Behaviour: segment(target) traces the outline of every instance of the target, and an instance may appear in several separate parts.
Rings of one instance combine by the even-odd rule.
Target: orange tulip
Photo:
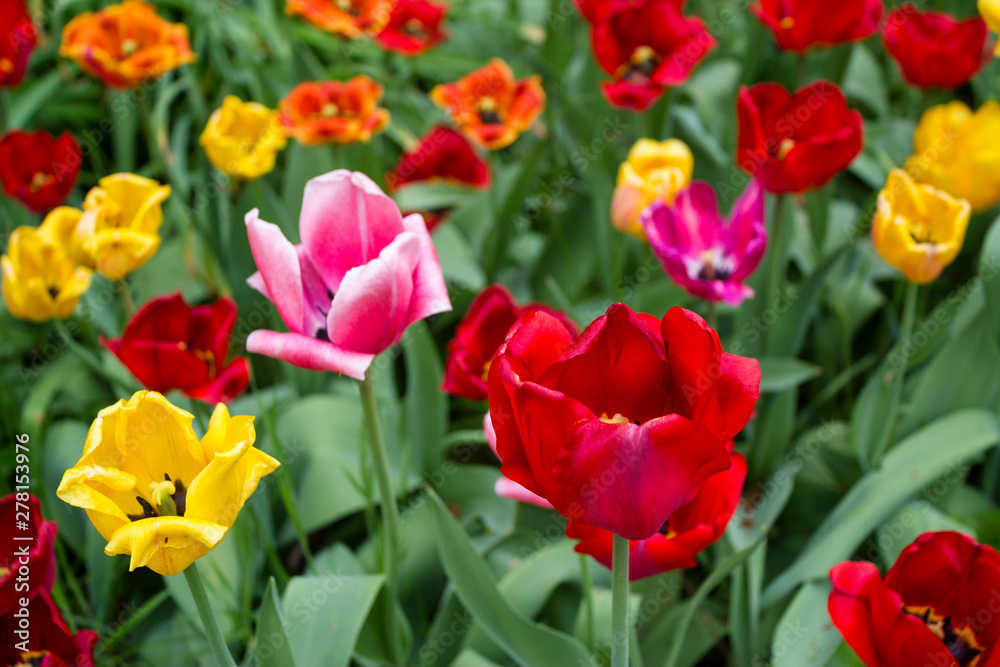
[[[288,0],[286,7],[286,14],[300,17],[322,30],[350,39],[378,33],[388,24],[396,0]]]
[[[516,81],[510,67],[501,59],[493,59],[484,67],[471,73],[456,82],[437,86],[430,93],[431,100],[444,109],[463,133],[472,141],[491,150],[501,149],[513,143],[521,133],[530,128],[545,107],[545,94],[538,75]]]
[[[63,29],[60,55],[72,59],[85,70],[100,78],[110,86],[118,88],[131,88],[197,59],[189,44],[187,28],[182,24],[174,24],[159,17],[152,6],[141,0],[127,0],[119,4],[109,6],[98,12],[85,12],[72,19]]]
[[[382,132],[388,124],[390,115],[386,109],[376,106],[383,93],[383,87],[368,77],[359,75],[347,81],[304,82],[295,87],[279,104],[281,124],[286,134],[307,145],[318,145],[332,143],[346,144],[361,141],[369,141],[374,133]]]

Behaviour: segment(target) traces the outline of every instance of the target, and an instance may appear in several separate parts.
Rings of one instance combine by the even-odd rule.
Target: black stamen
[[[129,520],[136,521],[147,518],[154,518],[159,516],[159,515],[155,508],[147,501],[140,496],[136,496],[137,501],[143,510],[143,515],[137,515],[128,514]]]

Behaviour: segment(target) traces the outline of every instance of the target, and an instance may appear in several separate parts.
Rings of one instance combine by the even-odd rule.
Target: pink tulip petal
[[[331,343],[297,333],[280,333],[267,330],[256,330],[246,340],[247,351],[280,359],[299,367],[314,370],[339,372],[361,381],[375,356],[371,354],[347,350]]]
[[[533,493],[522,486],[504,477],[502,477],[496,480],[494,489],[497,496],[506,498],[547,509],[553,509],[553,506],[545,499]]]
[[[415,234],[420,241],[420,251],[419,262],[413,275],[413,293],[410,305],[407,325],[435,314],[452,310],[452,308],[439,259],[427,228],[421,215],[413,213],[402,220],[404,229]]]
[[[303,324],[304,302],[301,273],[298,259],[294,246],[287,240],[278,226],[260,219],[258,209],[254,209],[247,214],[245,219],[251,250],[269,298],[273,301],[286,325],[293,331],[301,331]]]
[[[259,270],[249,277],[246,281],[250,287],[270,300],[272,300],[268,292],[262,276]]]

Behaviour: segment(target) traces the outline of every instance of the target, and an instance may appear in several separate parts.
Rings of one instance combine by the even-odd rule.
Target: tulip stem
[[[784,236],[785,229],[783,222],[785,203],[789,197],[782,194],[775,198],[773,209],[773,218],[770,233],[770,255],[768,281],[767,287],[768,291],[767,297],[765,302],[768,309],[772,309],[778,300],[785,264],[785,258],[786,244]]]
[[[629,609],[628,605],[629,587],[629,540],[616,534],[613,538],[612,571],[612,623],[611,646],[611,667],[628,667],[629,661]]]
[[[402,659],[401,653],[399,625],[396,610],[396,597],[398,593],[398,551],[400,528],[400,519],[389,468],[388,458],[377,411],[377,405],[370,370],[359,384],[362,404],[383,513],[384,559],[383,569],[386,580],[385,611],[385,620],[390,649],[394,664],[400,664]]]
[[[235,663],[230,653],[211,605],[206,587],[198,569],[198,562],[193,562],[183,571],[201,618],[208,641],[219,667],[235,667]]]
[[[593,587],[590,569],[589,557],[584,554],[580,554],[581,579],[585,618],[584,626],[585,640],[585,644],[589,651],[593,651],[595,634],[594,625]]]
[[[119,299],[125,315],[126,321],[130,320],[135,310],[135,306],[130,294],[128,286],[125,280],[123,279],[117,282],[118,287]]]

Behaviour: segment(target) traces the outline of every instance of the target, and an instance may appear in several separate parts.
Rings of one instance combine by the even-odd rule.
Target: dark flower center
[[[496,100],[492,97],[487,96],[482,98],[477,105],[477,113],[482,124],[502,124],[502,120],[499,113]]]
[[[138,521],[147,518],[152,518],[162,516],[184,516],[186,508],[186,488],[180,480],[172,481],[168,474],[164,474],[165,481],[173,483],[175,491],[169,495],[170,502],[160,504],[156,506],[140,496],[136,496],[136,500],[143,510],[143,514],[127,514],[131,521]]]
[[[957,630],[953,627],[951,617],[941,617],[933,613],[930,607],[904,607],[903,610],[906,614],[920,619],[934,634],[938,639],[942,641],[960,667],[972,667],[978,662],[978,658],[983,650],[978,644],[974,633],[968,628],[962,628]]]
[[[729,279],[733,272],[734,268],[733,260],[722,250],[713,248],[703,251],[700,255],[698,263],[694,265],[696,272],[691,271],[693,277],[705,281],[712,281],[717,280],[724,281]]]
[[[402,32],[406,35],[419,40],[425,39],[428,35],[428,32],[424,25],[418,20],[414,18],[406,21],[402,28]]]
[[[629,61],[625,66],[621,78],[630,83],[638,85],[648,85],[654,72],[661,62],[660,56],[649,46],[639,46],[633,53]]]

